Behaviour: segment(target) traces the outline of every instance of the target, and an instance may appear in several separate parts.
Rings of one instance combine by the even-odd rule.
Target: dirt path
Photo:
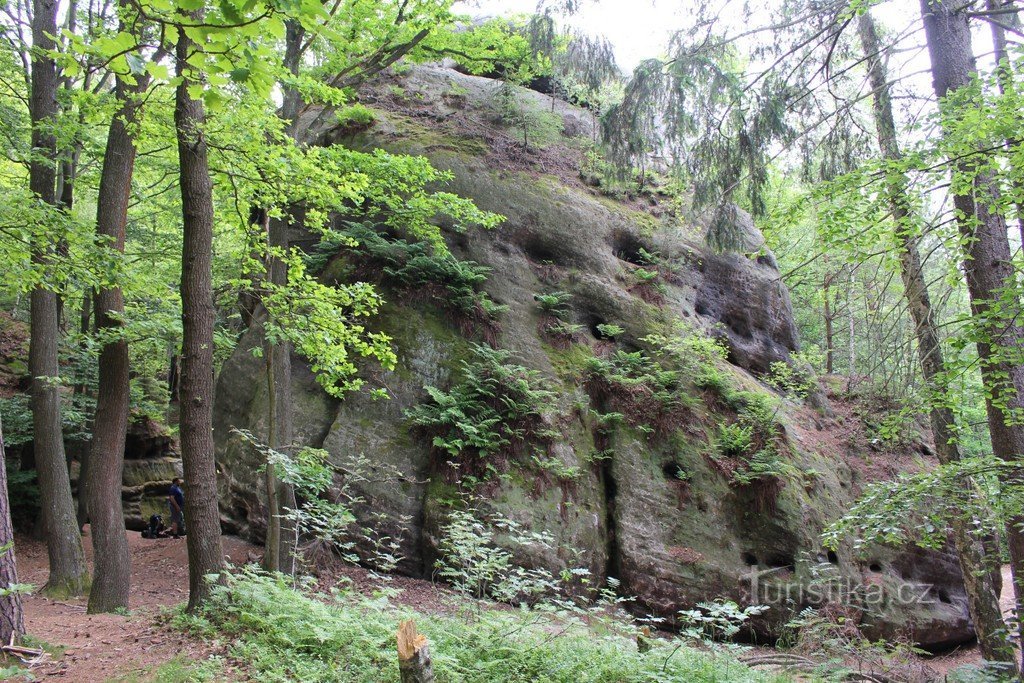
[[[32,668],[33,675],[42,680],[63,680],[85,683],[124,680],[146,680],[150,670],[179,656],[200,661],[213,652],[211,648],[159,624],[161,612],[187,600],[188,585],[185,539],[143,539],[137,532],[127,532],[132,556],[133,571],[129,615],[87,615],[85,611],[86,599],[52,600],[37,594],[29,595],[24,603],[27,634],[57,649],[40,664]],[[47,555],[44,543],[19,536],[16,547],[20,581],[42,587],[47,577]],[[261,550],[235,537],[224,537],[224,550],[234,563],[244,563]],[[87,526],[83,540],[91,564],[92,549]]]
[[[160,681],[152,675],[153,669],[175,659],[199,662],[213,654],[224,655],[224,648],[197,641],[164,625],[163,613],[187,601],[187,551],[184,539],[143,539],[137,532],[127,532],[132,559],[132,580],[129,615],[89,615],[85,613],[87,599],[52,600],[37,594],[29,595],[24,603],[27,634],[50,646],[52,652],[31,670],[38,680],[65,680],[77,683],[102,683],[108,681]],[[339,563],[319,570],[321,587],[340,585],[371,595],[385,584],[392,592],[394,602],[419,611],[436,614],[453,614],[462,603],[452,591],[424,580],[395,576],[382,578],[363,569]],[[45,543],[18,536],[16,546],[20,582],[42,586],[47,579],[48,563]],[[224,536],[223,545],[229,563],[239,565],[258,560],[263,550],[236,537]],[[234,681],[251,680],[225,658],[224,679]],[[92,559],[91,540],[87,526],[83,540],[88,561]]]

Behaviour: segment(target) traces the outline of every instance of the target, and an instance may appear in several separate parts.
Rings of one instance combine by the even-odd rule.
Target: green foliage
[[[311,269],[321,267],[342,248],[349,253],[355,265],[355,276],[371,276],[376,272],[382,273],[388,282],[408,293],[434,300],[464,320],[490,326],[495,325],[498,317],[507,307],[495,303],[482,288],[490,270],[473,262],[456,259],[446,250],[426,242],[413,242],[391,237],[362,223],[347,222],[341,229],[329,232],[309,260]]]
[[[781,392],[799,399],[803,399],[816,388],[817,381],[810,369],[810,366],[796,367],[791,363],[784,361],[776,361],[771,364],[767,375],[763,378],[764,382]]]
[[[346,562],[366,565],[380,572],[393,572],[401,559],[398,540],[385,535],[375,526],[382,520],[371,511],[369,522],[360,524],[354,511],[358,507],[365,508],[366,501],[359,492],[359,487],[370,482],[399,482],[404,478],[398,468],[374,461],[362,455],[350,454],[341,457],[341,464],[332,463],[327,452],[321,449],[305,447],[292,454],[270,448],[246,430],[233,429],[232,434],[242,439],[262,456],[265,467],[272,467],[278,480],[294,488],[298,507],[282,509],[283,518],[293,523],[296,547],[301,539],[336,550]],[[408,523],[408,519],[400,517],[400,523]]]
[[[834,681],[845,678],[869,676],[877,680],[904,676],[908,668],[916,665],[924,651],[903,640],[892,642],[868,639],[861,630],[858,617],[850,609],[836,605],[819,608],[806,608],[786,624],[791,649],[797,653],[813,657],[822,663],[813,672]]]
[[[503,80],[495,88],[491,98],[494,111],[499,120],[506,125],[516,129],[521,136],[524,148],[529,149],[531,140],[535,146],[543,146],[557,142],[560,138],[563,124],[560,116],[551,112],[540,109],[531,98],[525,96],[517,86]]]
[[[770,608],[766,605],[752,605],[742,608],[736,603],[729,600],[717,599],[711,602],[702,602],[697,604],[697,609],[678,612],[681,635],[698,640],[713,641],[727,641],[737,635],[750,618],[762,614]]]
[[[15,528],[22,531],[32,531],[35,524],[40,517],[41,511],[41,501],[36,470],[20,470],[17,465],[8,458],[7,462],[8,496],[11,513],[12,523]],[[6,417],[4,417],[5,437],[6,439]]]
[[[719,425],[716,441],[718,452],[724,457],[740,457],[746,455],[751,451],[754,442],[752,426],[735,423]]]
[[[376,118],[373,110],[359,103],[355,103],[338,109],[335,113],[335,118],[343,130],[354,131],[362,130],[369,127],[375,122]]]
[[[870,442],[879,448],[894,449],[906,447],[921,437],[916,418],[923,407],[909,397],[903,400],[893,396],[885,387],[868,383],[857,388],[854,393],[854,404],[853,413],[860,421],[868,435]]]
[[[625,331],[625,329],[619,325],[607,323],[602,323],[595,326],[602,339],[603,338],[610,339],[614,339],[622,335]]]
[[[431,617],[391,606],[384,597],[368,598],[352,593],[308,594],[292,589],[284,579],[246,570],[228,577],[225,585],[213,587],[213,598],[200,616],[179,616],[176,623],[202,638],[225,640],[232,659],[244,664],[251,676],[268,683],[301,680],[309,683],[388,682],[399,679],[393,639],[400,620],[414,617],[418,630],[428,638],[437,679],[465,683],[531,683],[542,680],[551,683],[740,683],[776,680],[736,662],[726,653],[699,651],[654,639],[650,652],[638,653],[634,638],[614,632],[600,636],[570,615],[549,614],[539,611],[483,611],[469,622],[449,617]]]
[[[875,543],[898,544],[910,541],[924,547],[939,549],[946,544],[951,521],[959,519],[966,522],[981,538],[1003,527],[1006,522],[1024,513],[1024,490],[1016,480],[1016,465],[989,456],[973,457],[915,474],[902,474],[894,480],[872,483],[845,516],[831,525],[822,536],[827,546],[834,548],[845,539],[853,539],[855,549],[866,548]]]
[[[567,306],[573,295],[560,291],[556,291],[544,294],[538,294],[534,296],[541,311],[545,314],[561,319],[568,314]]]
[[[487,459],[499,454],[514,452],[525,446],[549,440],[553,434],[546,425],[549,406],[554,402],[555,395],[546,385],[538,372],[513,363],[511,352],[473,344],[471,360],[460,363],[460,380],[447,391],[431,386],[425,387],[430,399],[405,412],[411,424],[433,435],[432,446],[456,459],[475,458]]]
[[[438,558],[435,564],[435,575],[449,583],[464,595],[478,599],[489,597],[504,602],[533,604],[543,597],[556,595],[560,589],[556,577],[544,569],[526,569],[516,564],[512,550],[534,546],[549,549],[554,547],[555,540],[550,534],[526,532],[518,523],[503,517],[491,516],[485,522],[478,518],[480,513],[470,510],[451,510],[441,531]],[[501,533],[505,542],[504,546],[497,544],[496,533]]]
[[[303,260],[294,252],[282,256],[288,264],[288,281],[284,286],[264,282],[262,301],[268,313],[268,319],[264,326],[266,340],[276,344],[286,339],[297,351],[308,359],[318,382],[328,394],[338,397],[362,387],[365,381],[357,375],[356,358],[372,358],[386,369],[394,369],[396,358],[387,336],[378,332],[370,332],[360,321],[376,314],[382,301],[372,286],[366,283],[327,285],[307,274]]]
[[[587,384],[592,394],[600,400],[607,400],[614,409],[623,414],[632,426],[650,426],[660,433],[679,425],[685,414],[696,406],[696,399],[688,393],[684,375],[680,370],[665,367],[657,358],[643,351],[628,352],[623,350],[617,350],[607,358],[594,356],[587,359],[585,367]]]

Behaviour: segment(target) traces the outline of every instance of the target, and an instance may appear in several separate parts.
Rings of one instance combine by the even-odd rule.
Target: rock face
[[[147,526],[150,515],[158,514],[167,518],[168,512],[166,500],[167,493],[173,479],[182,476],[182,465],[174,437],[167,429],[148,418],[142,417],[130,421],[126,438],[124,467],[122,477],[122,502],[126,528],[139,532]],[[72,463],[71,476],[72,489],[76,496],[80,471],[79,460]],[[79,445],[80,452],[88,453],[89,443]]]
[[[846,509],[855,496],[853,474],[843,459],[857,454],[828,452],[794,438],[812,418],[808,410],[787,404],[780,416],[788,442],[786,455],[802,478],[784,483],[767,507],[751,488],[734,486],[708,455],[718,408],[712,400],[695,420],[656,438],[624,425],[609,433],[595,430],[589,409],[598,407],[582,380],[582,362],[615,346],[628,350],[642,347],[641,339],[680,320],[728,341],[730,366],[724,372],[749,391],[768,392],[753,376],[797,348],[788,293],[750,218],[737,213],[748,254],[711,254],[702,249],[702,230],[676,218],[662,218],[596,194],[573,177],[545,175],[574,153],[570,138],[529,155],[535,164],[493,156],[502,145],[515,146],[487,111],[491,82],[438,67],[416,67],[396,82],[373,85],[363,96],[379,113],[374,126],[364,131],[341,130],[314,113],[305,120],[311,142],[425,155],[454,176],[445,188],[507,218],[497,230],[450,236],[452,252],[492,269],[484,288],[491,298],[509,308],[501,316],[496,345],[513,351],[517,361],[547,376],[559,395],[551,413],[561,435],[549,448],[550,457],[579,473],[568,481],[518,462],[478,489],[488,510],[555,537],[551,547],[518,548],[518,562],[555,570],[585,566],[597,582],[617,576],[623,594],[636,597],[637,610],[673,620],[678,611],[718,597],[771,605],[753,631],[767,637],[800,609],[845,597],[859,607],[863,625],[881,636],[907,632],[926,647],[948,647],[972,638],[956,564],[944,555],[884,548],[859,556],[847,547],[834,554],[821,546],[819,531]],[[357,394],[341,402],[326,397],[300,357],[293,357],[292,411],[296,443],[325,449],[336,463],[357,454],[399,470],[401,480],[353,485],[362,499],[355,512],[378,533],[400,540],[400,572],[419,576],[432,574],[442,528],[458,486],[427,438],[411,430],[404,411],[424,400],[426,385],[448,387],[469,352],[469,341],[441,310],[390,290],[383,283],[387,305],[374,326],[393,337],[399,368],[378,378],[392,399],[378,402]],[[266,434],[267,396],[262,361],[250,353],[262,340],[258,318],[219,373],[214,424],[224,526],[253,540],[261,541],[267,524],[259,455],[230,432],[235,427]],[[562,349],[543,334],[535,295],[556,290],[569,293],[568,318],[583,328],[576,341]],[[644,254],[657,254],[669,273],[657,291],[644,291],[632,274],[649,261]],[[554,110],[566,131],[588,137],[590,116],[558,102]],[[610,323],[625,329],[612,343],[597,328]],[[923,597],[911,599],[908,586],[917,586]],[[524,101],[550,101],[533,92]]]

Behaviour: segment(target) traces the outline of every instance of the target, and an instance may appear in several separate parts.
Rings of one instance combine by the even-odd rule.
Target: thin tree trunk
[[[835,353],[833,324],[835,316],[832,309],[831,300],[831,275],[826,275],[823,282],[823,315],[825,327],[826,359],[826,374],[831,375],[834,373],[834,357]]]
[[[0,590],[19,583],[18,579],[7,478],[6,461],[2,427],[0,422]],[[25,633],[21,595],[17,591],[0,596],[0,643],[19,642]]]
[[[185,487],[185,516],[189,562],[189,611],[193,612],[202,606],[211,591],[205,576],[222,572],[223,562],[212,432],[212,414],[214,391],[213,338],[214,318],[212,279],[213,202],[204,128],[205,116],[204,103],[189,94],[189,88],[201,83],[202,77],[187,61],[199,48],[182,29],[176,48],[177,72],[182,79],[176,90],[175,119],[178,147],[183,218],[182,282],[181,286],[183,334],[179,392],[180,406],[180,435]],[[191,21],[201,21],[202,11],[188,14]]]
[[[294,509],[296,505],[294,488],[276,477],[270,466],[266,472],[266,485],[268,500],[268,531],[266,541],[264,566],[271,571],[282,571],[292,576],[295,572],[295,523],[283,517],[286,510]],[[291,398],[291,347],[287,340],[280,340],[276,343],[266,343],[269,425],[268,444],[272,449],[283,450],[289,447],[292,439]],[[266,223],[265,232],[270,252],[268,256],[266,277],[271,286],[286,286],[288,278],[287,265],[274,251],[288,251],[288,220],[270,218]],[[286,39],[284,65],[292,75],[297,75],[301,65],[301,48],[305,34],[300,22],[289,20],[286,24]],[[301,97],[296,87],[284,86],[280,116],[288,121],[288,133],[294,138],[297,128],[295,119],[302,105]]]
[[[998,189],[992,176],[987,171],[974,177],[972,193],[954,195],[954,204],[960,231],[967,244],[963,262],[974,320],[982,334],[977,344],[983,384],[986,390],[986,408],[993,454],[1002,460],[1019,462],[1024,451],[1024,424],[1011,419],[1007,412],[1024,410],[1024,367],[1007,358],[1002,349],[1016,354],[1024,345],[1024,331],[1019,324],[1020,302],[1012,293],[1015,282],[1006,222],[1002,216],[990,211],[989,207],[998,205]],[[921,0],[921,9],[931,61],[934,89],[940,99],[971,82],[975,69],[967,12],[970,4],[967,0]],[[1022,614],[1021,608],[1024,597],[1024,535],[1021,531],[1022,519],[1014,518],[1007,522],[1006,534],[1014,580],[1017,614]],[[1021,485],[1015,476],[1006,484]]]
[[[77,498],[76,519],[80,532],[89,521],[88,512],[88,476],[89,454],[86,450],[82,452],[77,483]],[[89,332],[92,318],[92,292],[87,290],[83,295],[79,319],[79,332],[83,339],[83,353],[85,350],[86,336]],[[75,388],[75,393],[83,396],[87,394],[88,388],[84,380],[78,383]]]
[[[846,390],[849,394],[853,387],[856,370],[856,324],[853,306],[854,271],[851,267],[848,272],[846,295],[846,303],[848,323],[848,377]]]
[[[50,573],[46,589],[56,594],[79,595],[87,588],[88,576],[70,486],[63,441],[60,399],[58,352],[58,303],[56,293],[40,284],[33,289],[31,295],[30,370],[32,378],[33,447],[40,488],[43,525],[46,531]],[[56,35],[57,0],[34,0],[32,26],[33,35],[31,112],[33,154],[30,167],[30,189],[44,203],[56,208],[56,139],[47,128],[54,124],[57,111],[56,92],[57,82],[55,61],[48,54],[55,46],[52,36]],[[37,236],[33,245],[33,261],[45,271],[52,257],[53,244],[42,236]]]
[[[122,504],[124,453],[130,405],[129,352],[127,341],[118,334],[124,309],[124,298],[119,286],[100,288],[95,297],[96,328],[112,335],[100,350],[96,413],[88,470],[87,487],[94,553],[94,573],[88,608],[90,614],[128,608],[131,558],[126,537]],[[127,213],[137,149],[131,131],[138,120],[141,106],[139,98],[148,85],[149,77],[139,76],[133,88],[118,78],[115,89],[120,106],[109,127],[97,201],[97,236],[118,255],[124,253]]]
[[[961,456],[956,440],[954,414],[940,397],[946,393],[943,383],[946,367],[921,261],[914,221],[907,195],[908,181],[902,174],[889,174],[887,192],[899,248],[900,270],[904,291],[912,317],[922,373],[931,396],[930,421],[937,455],[941,463],[948,464],[960,460]],[[1006,638],[1006,628],[999,605],[999,590],[993,583],[992,563],[986,566],[987,559],[981,540],[972,534],[973,520],[955,517],[952,522],[952,536],[968,598],[968,606],[983,658],[992,661],[1015,663],[1014,649]],[[891,96],[877,32],[869,10],[859,16],[859,31],[863,53],[867,58],[869,77],[873,94],[873,108],[878,141],[884,159],[896,163],[902,159],[891,103]],[[970,490],[973,486],[966,482],[965,487]],[[994,562],[997,570],[999,562],[997,557]]]
[[[993,41],[993,55],[996,65],[996,70],[1000,93],[1005,95],[1008,89],[1012,88],[1014,73],[1011,65],[1005,26],[1018,30],[1021,26],[1019,17],[1014,0],[986,0],[986,7],[987,11],[1001,12],[989,22]],[[1021,244],[1024,245],[1024,208],[1018,200],[1015,204],[1017,215],[1017,221],[1021,239]],[[1005,145],[1008,152],[1012,151],[1019,143],[1008,139]],[[1024,121],[1018,118],[1018,126]]]

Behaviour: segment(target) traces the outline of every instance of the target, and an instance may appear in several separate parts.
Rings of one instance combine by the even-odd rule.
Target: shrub
[[[737,458],[748,454],[753,445],[753,427],[737,423],[719,425],[716,441],[717,451],[724,457]]]
[[[604,323],[596,325],[596,329],[602,338],[611,339],[617,338],[625,332],[624,328],[615,324]]]
[[[438,253],[429,243],[408,241],[387,235],[369,226],[349,221],[340,229],[326,234],[316,249],[306,260],[309,267],[315,270],[324,268],[333,256],[340,251],[350,254],[354,264],[352,276],[363,278],[383,277],[392,285],[406,292],[432,300],[456,315],[460,320],[493,329],[497,327],[497,318],[507,307],[496,303],[482,289],[490,269],[470,261],[460,260],[448,253]]]
[[[504,533],[513,548],[535,545],[551,549],[555,539],[549,534],[526,533],[516,522],[502,517],[494,517],[486,523],[470,510],[452,510],[442,528],[438,550],[440,555],[435,564],[436,575],[449,583],[457,590],[465,595],[478,599],[489,597],[505,602],[525,602],[533,605],[540,597],[557,595],[561,591],[556,577],[543,569],[527,569],[517,565],[510,550],[495,543],[495,528]]]
[[[461,379],[447,391],[431,386],[425,387],[430,399],[406,411],[406,416],[413,425],[433,435],[432,443],[435,448],[455,458],[473,461],[514,452],[531,443],[549,441],[554,434],[545,427],[547,407],[555,400],[555,394],[548,388],[538,372],[510,362],[513,355],[509,351],[492,349],[482,345],[472,345],[472,359],[461,363]]]
[[[545,314],[556,318],[563,319],[568,312],[567,305],[571,298],[571,294],[561,291],[557,291],[545,294],[538,294],[534,297],[541,311]]]
[[[643,351],[630,352],[619,350],[607,358],[593,357],[586,360],[587,384],[594,398],[606,401],[634,427],[649,426],[656,432],[664,432],[679,425],[687,413],[696,406],[692,396],[687,392],[682,373],[673,369],[667,369],[655,358]]]
[[[376,117],[373,111],[364,105],[357,103],[338,108],[335,115],[341,129],[350,132],[355,132],[363,130],[370,127],[375,121]]]
[[[180,615],[174,624],[206,640],[223,639],[233,660],[242,664],[253,679],[270,682],[303,681],[310,683],[385,683],[400,679],[394,642],[399,620],[415,617],[417,629],[428,638],[437,680],[464,683],[581,683],[731,683],[785,680],[756,672],[735,660],[728,653],[699,650],[652,638],[650,651],[639,652],[633,638],[618,631],[597,634],[579,620],[549,616],[539,610],[482,611],[471,620],[423,615],[390,605],[386,598],[367,598],[354,593],[307,594],[293,588],[281,577],[267,576],[248,569],[226,577],[224,585],[214,586],[207,608],[197,616]]]

